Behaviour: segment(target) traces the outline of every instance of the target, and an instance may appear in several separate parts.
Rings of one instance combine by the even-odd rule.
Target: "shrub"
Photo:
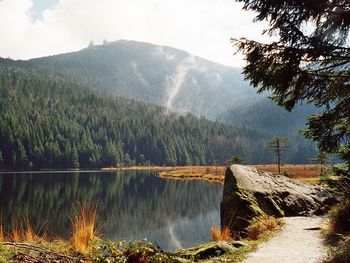
[[[284,171],[283,170],[282,175],[289,178],[292,178],[292,174],[286,171]]]
[[[222,240],[226,241],[230,241],[234,239],[229,229],[226,227],[222,229],[215,224],[214,223],[211,227],[211,236],[213,241],[218,241]]]
[[[13,242],[17,242],[21,241],[21,236],[19,228],[16,225],[14,228],[13,226],[12,232],[11,239]]]
[[[350,239],[348,236],[348,238],[341,242],[340,243],[335,249],[331,249],[326,260],[325,259],[324,263],[349,263],[350,261]]]
[[[86,204],[80,204],[77,212],[76,210],[75,215],[72,220],[72,230],[71,245],[75,250],[84,254],[90,250],[94,242],[98,240],[98,236],[95,223],[96,223],[97,203],[88,205]]]
[[[123,262],[144,263],[153,262],[157,263],[178,262],[173,260],[171,256],[161,251],[158,247],[151,243],[146,240],[131,242],[127,242],[123,241],[116,243],[109,241],[104,242],[96,249],[92,250],[91,256],[94,262],[100,263]]]
[[[284,224],[282,220],[281,219],[266,215],[262,215],[264,216],[260,216],[253,219],[247,229],[248,239],[255,240],[257,240],[267,236],[275,230],[279,228]]]
[[[0,223],[0,243],[4,242],[4,237],[3,228],[1,222]]]
[[[329,215],[330,229],[329,228],[330,234],[350,234],[350,198],[348,197],[343,199],[343,201],[338,204],[330,211]]]

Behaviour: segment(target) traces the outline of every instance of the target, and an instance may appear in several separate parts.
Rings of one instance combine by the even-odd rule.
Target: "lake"
[[[119,240],[134,240],[146,238],[150,241],[155,242],[165,250],[190,247],[210,240],[210,228],[213,223],[220,225],[219,207],[222,196],[222,184],[212,184],[202,181],[181,181],[156,177],[155,172],[143,171],[121,171],[113,172],[85,171],[83,172],[40,172],[0,173],[0,211],[1,219],[5,231],[9,230],[21,219],[28,218],[35,229],[50,236],[68,238],[71,230],[70,221],[72,217],[74,208],[79,202],[90,203],[98,201],[98,229],[104,239]]]

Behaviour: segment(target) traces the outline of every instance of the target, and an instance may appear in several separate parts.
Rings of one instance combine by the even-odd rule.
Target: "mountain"
[[[302,105],[292,112],[287,112],[277,106],[267,98],[268,94],[262,94],[258,95],[244,78],[239,69],[221,65],[192,55],[188,53],[177,49],[140,42],[122,40],[95,46],[91,46],[80,51],[25,61],[15,61],[8,59],[0,59],[0,67],[10,71],[16,75],[18,71],[22,71],[34,78],[41,80],[48,79],[55,83],[70,83],[71,89],[85,90],[89,95],[92,91],[95,96],[116,97],[120,106],[122,98],[133,99],[162,106],[159,110],[171,115],[175,112],[195,114],[191,118],[203,116],[206,118],[228,124],[225,129],[241,130],[235,140],[239,146],[230,150],[231,154],[240,153],[247,162],[273,162],[272,157],[264,152],[266,141],[275,136],[285,136],[289,138],[290,144],[289,154],[285,157],[285,161],[295,163],[306,162],[307,158],[315,154],[314,144],[298,135],[298,130],[304,128],[307,115],[315,113],[316,109],[308,105]],[[224,147],[222,142],[212,146],[217,151],[219,146]],[[223,150],[223,156],[229,157],[227,150]],[[124,153],[130,154],[131,149],[123,149]],[[139,114],[132,117],[141,119],[143,114]],[[128,116],[128,111],[119,109]],[[224,161],[224,157],[214,157]],[[132,156],[136,162],[138,157]],[[154,159],[146,159],[154,163]],[[192,159],[190,163],[198,163]],[[208,157],[204,163],[208,163]],[[179,161],[177,164],[186,162]]]
[[[40,69],[44,75],[51,74],[59,74],[88,85],[94,89],[106,92],[110,94],[158,104],[170,110],[181,112],[190,112],[198,116],[204,116],[211,119],[215,119],[217,114],[226,110],[236,102],[248,99],[255,96],[255,91],[245,82],[240,69],[221,65],[192,55],[178,49],[139,42],[122,40],[101,45],[92,46],[76,52],[25,61],[17,61],[16,66]]]

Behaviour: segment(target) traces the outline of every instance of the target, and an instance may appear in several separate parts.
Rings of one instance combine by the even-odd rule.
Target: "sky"
[[[234,56],[235,51],[229,38],[245,37],[261,41],[267,41],[267,37],[260,34],[267,25],[263,23],[253,23],[254,14],[242,10],[242,4],[237,3],[233,0],[104,0],[0,0],[0,57],[16,59],[26,59],[76,51],[87,47],[90,40],[97,44],[101,44],[103,40],[112,41],[123,39],[147,42],[182,49],[195,55],[223,64],[233,66],[240,66],[245,65],[241,55]]]

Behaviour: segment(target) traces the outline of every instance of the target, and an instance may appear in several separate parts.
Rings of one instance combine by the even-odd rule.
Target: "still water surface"
[[[156,177],[153,172],[140,172],[121,171],[112,173],[106,172],[51,172],[29,173],[0,173],[0,214],[5,230],[11,228],[19,218],[27,217],[35,228],[50,235],[68,237],[70,232],[70,220],[74,208],[78,202],[92,202],[99,200],[98,225],[104,239],[119,240],[132,240],[146,238],[150,241],[156,241],[163,249],[170,250],[192,246],[210,240],[209,228],[214,223],[219,224],[219,207],[222,194],[222,186],[218,184],[211,184],[201,181],[180,181]]]

